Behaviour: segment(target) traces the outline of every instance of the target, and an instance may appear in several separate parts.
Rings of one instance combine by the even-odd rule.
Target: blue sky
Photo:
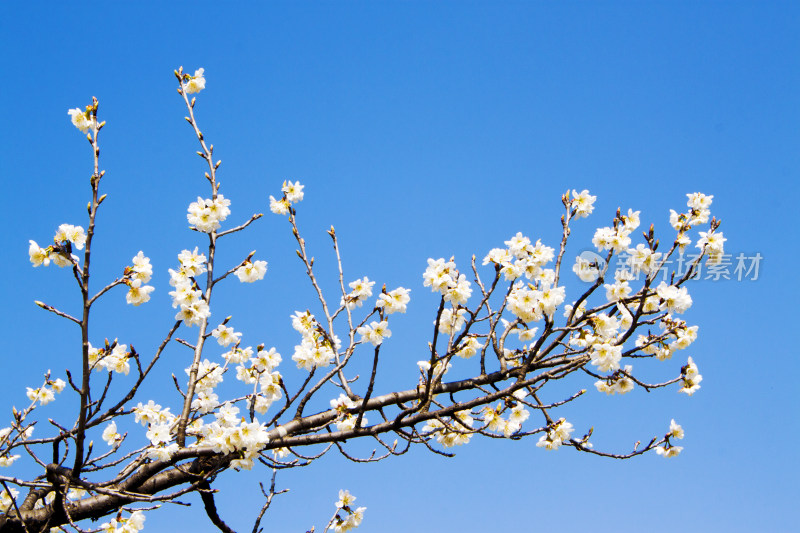
[[[333,223],[341,241],[346,276],[412,288],[409,313],[394,320],[380,392],[416,384],[415,363],[427,347],[436,300],[420,279],[428,257],[453,257],[464,266],[519,231],[556,247],[560,234],[560,195],[566,190],[587,188],[598,197],[594,215],[577,223],[567,257],[589,248],[593,229],[609,224],[617,207],[641,209],[643,222],[669,238],[668,211],[685,207],[686,192],[714,194],[712,213],[722,219],[729,254],[762,255],[758,280],[702,280],[689,285],[695,303],[684,318],[701,327],[698,342],[671,362],[673,371],[691,354],[704,375],[703,388],[690,399],[669,390],[608,398],[594,391],[562,412],[580,431],[595,426],[594,445],[617,451],[665,431],[673,417],[686,429],[683,455],[670,461],[651,455],[623,462],[536,448],[534,441],[475,440],[451,460],[420,451],[375,465],[353,465],[332,454],[309,468],[282,473],[277,484],[292,491],[277,498],[267,517],[269,531],[302,531],[329,518],[339,488],[349,488],[368,509],[363,532],[553,528],[670,531],[791,531],[797,523],[788,510],[797,502],[797,351],[789,337],[796,299],[797,227],[793,210],[800,174],[800,8],[790,2],[316,3],[224,4],[140,4],[0,5],[0,90],[5,126],[0,133],[0,174],[9,199],[2,216],[8,232],[0,274],[4,301],[0,413],[23,404],[25,391],[50,367],[56,376],[79,364],[79,332],[33,305],[34,299],[75,310],[79,296],[67,271],[32,269],[27,256],[28,238],[47,243],[59,223],[84,224],[92,153],[66,113],[97,95],[107,127],[102,132],[103,191],[109,195],[100,216],[94,267],[99,278],[113,279],[140,249],[153,259],[156,275],[152,302],[138,309],[125,306],[122,290],[106,300],[94,324],[93,342],[116,337],[142,351],[155,348],[172,323],[167,274],[180,250],[204,244],[186,225],[185,206],[208,191],[171,71],[204,67],[208,81],[195,109],[202,128],[221,160],[221,192],[232,201],[233,221],[266,212],[251,231],[231,239],[219,257],[232,263],[254,248],[270,264],[266,279],[255,286],[229,284],[215,302],[214,316],[232,315],[247,344],[274,344],[283,355],[287,376],[297,376],[289,359],[296,340],[288,314],[315,305],[284,219],[268,213],[268,199],[286,178],[305,183],[306,199],[299,206],[300,225],[326,287],[336,287],[327,230]],[[249,530],[261,504],[256,483],[267,476],[259,473],[220,476],[222,516],[238,530]],[[148,514],[147,531],[174,531],[175,520],[204,532],[213,530],[200,510],[172,507]],[[188,362],[186,349],[169,350],[158,379],[141,397],[176,401],[163,391]],[[76,399],[64,396],[45,415],[68,416]],[[576,279],[567,296],[581,289]]]

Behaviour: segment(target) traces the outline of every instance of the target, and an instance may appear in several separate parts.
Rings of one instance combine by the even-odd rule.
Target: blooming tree
[[[660,383],[645,382],[633,365],[664,364],[696,339],[698,329],[678,317],[693,304],[685,285],[704,261],[711,265],[720,261],[725,240],[709,210],[713,196],[689,193],[687,208],[669,215],[673,232],[661,245],[651,226],[635,244],[640,211],[617,211],[608,226],[597,228],[592,241],[600,256],[570,260],[566,249],[572,225],[592,213],[595,199],[587,190],[563,194],[562,239],[554,248],[519,233],[484,255],[459,267],[453,258],[428,258],[421,285],[440,295],[438,308],[431,310],[431,337],[419,363],[419,380],[398,391],[375,390],[383,343],[391,342],[391,326],[409,307],[412,289],[380,287],[366,277],[349,281],[343,270],[335,228],[329,230],[338,272],[317,273],[298,224],[305,187],[298,182],[284,181],[279,194],[268,199],[271,213],[287,218],[305,274],[317,295],[312,310],[299,310],[286,320],[298,335],[292,358],[302,379],[283,379],[284,357],[273,347],[247,345],[233,318],[214,319],[212,294],[234,278],[249,284],[265,278],[267,262],[250,254],[237,264],[219,264],[215,254],[226,236],[243,231],[262,216],[257,213],[237,225],[226,223],[233,213],[216,177],[220,167],[195,118],[196,95],[206,87],[203,68],[193,74],[175,71],[181,96],[205,163],[210,195],[188,204],[187,221],[205,244],[182,249],[168,272],[175,320],[154,353],[138,353],[126,340],[100,343],[88,320],[96,303],[123,286],[127,304],[138,307],[150,301],[155,274],[149,259],[141,250],[118,278],[98,289],[89,270],[96,224],[103,202],[99,141],[105,122],[98,120],[98,102],[68,111],[74,125],[87,136],[94,154],[86,227],[61,223],[51,243],[41,246],[31,239],[29,253],[33,267],[57,266],[72,271],[80,297],[76,313],[36,301],[40,307],[78,326],[82,339],[80,355],[64,377],[46,373],[38,387],[27,388],[27,407],[12,410],[10,423],[0,431],[0,528],[4,531],[88,531],[90,520],[104,519],[100,531],[141,531],[148,511],[190,492],[200,493],[210,521],[222,531],[230,531],[215,504],[213,484],[218,473],[231,469],[270,468],[272,480],[260,512],[254,512],[254,533],[276,494],[275,472],[307,465],[334,449],[353,461],[377,461],[407,452],[413,444],[443,455],[479,436],[517,439],[534,436],[537,446],[551,451],[566,447],[585,453],[627,459],[653,451],[667,458],[680,454],[683,429],[672,419],[666,432],[622,452],[600,451],[589,442],[593,433],[576,427],[559,414],[559,407],[589,394],[625,394],[638,387],[648,390],[672,386],[691,397],[703,379],[691,356],[675,366],[674,378]],[[184,344],[192,354],[177,363],[176,392],[168,406],[142,396],[141,387],[170,343]],[[347,531],[360,525],[366,508],[354,505],[355,497],[343,489],[325,530]],[[548,383],[574,375],[585,384],[557,402],[544,403],[541,392]],[[39,409],[63,394],[74,408],[75,420],[45,423]],[[669,259],[692,245],[700,250],[683,274],[655,282]],[[357,457],[347,449],[354,438],[372,442],[377,450],[367,457]],[[226,378],[240,381],[236,397],[220,397],[218,385]],[[317,275],[338,278],[339,294],[325,294]],[[367,379],[356,380],[353,363],[360,360],[369,370]],[[625,268],[612,273],[608,267],[612,257],[625,255]],[[446,375],[454,366],[471,377],[449,380]],[[566,279],[574,276],[576,289],[567,289]],[[194,340],[188,341],[175,336],[181,329]],[[691,229],[705,228],[693,238]]]

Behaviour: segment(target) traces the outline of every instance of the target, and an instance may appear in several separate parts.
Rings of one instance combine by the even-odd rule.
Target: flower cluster
[[[444,308],[438,320],[438,331],[447,335],[453,335],[461,330],[464,326],[466,322],[466,309],[462,308],[454,309]],[[433,324],[437,324],[435,320]]]
[[[89,344],[88,357],[90,368],[94,368],[99,371],[103,369],[127,375],[130,370],[129,360],[131,356],[127,346],[123,344],[118,344],[116,339],[110,346],[107,341],[103,348],[96,348]]]
[[[615,345],[605,342],[596,343],[591,346],[590,357],[591,363],[597,367],[599,371],[609,372],[618,370],[621,366],[619,365],[622,355],[622,346]]]
[[[444,423],[438,419],[429,419],[422,431],[428,435],[434,435],[437,442],[446,448],[463,445],[469,442],[473,433],[471,430],[474,424],[474,420],[469,410],[457,411],[454,417],[450,418]]]
[[[616,219],[614,227],[605,227],[597,229],[592,241],[598,251],[608,250],[612,250],[616,253],[627,251],[631,243],[630,234],[640,225],[639,212],[629,209],[627,215],[620,216],[618,221]]]
[[[724,243],[727,239],[723,237],[723,232],[708,231],[710,232],[699,232],[700,238],[696,245],[701,251],[705,251],[708,255],[708,264],[712,265],[721,263],[724,252]]]
[[[710,215],[710,206],[713,199],[713,195],[706,195],[702,193],[687,193],[687,205],[691,210],[687,213],[678,213],[671,209],[670,212],[670,225],[682,234],[693,226],[707,223]]]
[[[338,431],[349,431],[355,429],[356,422],[358,421],[357,415],[352,413],[347,413],[338,418],[335,423]],[[367,417],[362,415],[360,427],[365,427],[368,423]]]
[[[211,331],[212,336],[216,339],[219,345],[226,347],[233,343],[238,344],[242,334],[234,331],[233,327],[227,327],[223,324],[221,324]]]
[[[549,318],[554,314],[556,309],[565,300],[565,287],[552,287],[547,284],[541,284],[539,289],[534,285],[517,282],[512,289],[508,298],[508,308],[511,313],[525,323],[542,320],[546,314]]]
[[[625,333],[632,326],[633,318],[629,310],[621,303],[617,303],[616,308],[618,315],[599,313],[595,313],[584,317],[585,309],[579,308],[575,315],[574,321],[585,323],[587,327],[574,331],[569,341],[570,345],[582,348],[603,344],[615,344],[619,339],[620,332]],[[647,299],[645,306],[645,312],[658,310],[658,297]],[[568,304],[564,314],[568,317],[573,310]]]
[[[171,423],[151,425],[146,433],[146,437],[150,440],[152,447],[148,449],[148,457],[154,459],[167,460],[178,448],[177,443],[169,443],[172,439]]]
[[[133,410],[136,423],[140,423],[144,426],[147,425],[162,425],[171,423],[174,419],[174,415],[171,414],[169,408],[162,409],[160,405],[153,402],[153,400],[149,400],[147,404],[142,404],[140,401]]]
[[[15,498],[20,494],[17,490],[11,487],[3,489],[0,493],[0,512],[7,513],[15,504]]]
[[[150,400],[145,406],[140,402],[133,410],[135,417],[135,421],[147,427],[146,438],[150,441],[151,445],[147,450],[148,457],[152,459],[163,460],[168,459],[178,448],[177,443],[171,443],[172,437],[172,428],[175,422],[176,418],[170,411],[168,407],[164,409],[159,405]],[[111,433],[109,437],[115,437]],[[109,446],[113,443],[109,441]]]
[[[56,393],[61,393],[65,387],[66,383],[59,378],[55,380],[48,380],[41,387],[34,389],[30,387],[26,387],[27,391],[26,395],[30,401],[37,402],[41,405],[45,405],[53,401]]]
[[[549,450],[553,450],[557,449],[566,441],[570,440],[570,435],[574,430],[573,425],[561,417],[558,421],[551,425],[546,434],[546,435],[541,436],[537,444],[538,447],[543,447]]]
[[[692,300],[686,287],[679,287],[668,285],[662,281],[656,289],[657,294],[661,299],[661,307],[666,309],[671,313],[684,313],[692,304]]]
[[[133,264],[131,268],[130,277],[133,279],[138,279],[146,283],[150,281],[153,272],[149,257],[144,256],[142,251],[139,251],[137,255],[131,259]]]
[[[144,256],[142,251],[140,251],[132,260],[133,266],[126,270],[126,274],[128,277],[127,283],[129,290],[126,296],[127,303],[137,306],[150,300],[150,294],[155,288],[144,284],[151,280],[152,272],[152,266],[148,257]]]
[[[146,518],[143,512],[137,510],[130,514],[130,515],[126,520],[120,517],[112,519],[110,522],[103,523],[100,527],[100,531],[103,533],[136,533],[142,529]]]
[[[439,291],[444,297],[445,301],[451,302],[455,306],[465,304],[471,295],[472,291],[470,284],[465,275],[458,273],[455,263],[451,260],[446,262],[443,258],[435,260],[428,258],[428,266],[423,274],[423,283],[425,287],[430,286],[433,292]]]
[[[335,351],[340,348],[340,341],[335,335],[329,336],[312,315],[308,311],[302,312],[298,311],[291,317],[293,328],[301,334],[302,338],[301,344],[295,346],[295,351],[292,358],[296,363],[298,368],[303,368],[309,371],[316,367],[326,367],[335,359]]]
[[[78,258],[70,253],[72,247],[80,250],[84,247],[87,237],[82,227],[68,224],[61,224],[57,230],[54,237],[54,245],[42,248],[33,240],[29,240],[29,258],[34,267],[43,265],[48,267],[51,261],[58,266],[62,267],[78,263]]]
[[[576,320],[584,320],[589,328],[584,328],[574,331],[569,341],[570,345],[581,348],[589,348],[590,362],[602,372],[613,372],[606,378],[594,383],[599,392],[623,394],[633,389],[635,383],[631,377],[632,366],[626,366],[624,370],[620,370],[622,351],[621,341],[633,325],[632,312],[619,300],[616,305],[617,315],[600,313],[585,318],[580,317]],[[658,323],[665,332],[660,335],[639,335],[635,342],[636,347],[644,354],[654,356],[661,360],[669,359],[674,351],[688,347],[697,337],[697,326],[688,327],[684,321],[675,319],[669,314],[665,314]],[[641,308],[647,314],[659,311],[684,312],[691,304],[691,298],[684,287],[669,286],[662,282],[653,294],[647,297]],[[613,302],[616,296],[624,297],[627,293],[620,278],[614,285],[606,285],[608,299]]]
[[[348,284],[352,290],[341,299],[340,305],[346,305],[348,309],[353,309],[356,307],[361,307],[365,300],[372,296],[372,288],[376,282],[370,281],[366,276],[362,279],[358,279]]]
[[[506,409],[502,402],[495,407],[488,406],[483,409],[482,419],[487,429],[500,433],[508,437],[519,431],[523,422],[529,418],[530,414],[522,402],[527,393],[521,389],[514,392],[513,397],[518,401],[514,401],[509,413],[508,418],[503,418],[503,414]]]
[[[191,409],[201,414],[207,414],[213,411],[217,407],[219,406],[219,396],[210,389],[208,389],[197,393],[191,404]]]
[[[701,193],[689,193],[687,197],[687,206],[691,209],[686,213],[679,213],[670,209],[670,224],[678,233],[676,243],[682,251],[691,241],[686,233],[693,225],[708,223],[710,215],[710,206],[714,196]],[[724,245],[725,239],[722,232],[716,232],[716,226],[712,225],[711,230],[707,232],[699,232],[700,238],[696,245],[701,251],[708,254],[708,264],[717,264],[721,262],[724,252]]]
[[[609,395],[616,394],[624,394],[633,390],[634,386],[634,382],[631,378],[630,375],[633,369],[632,365],[626,365],[622,371],[617,371],[606,379],[595,382],[595,386],[599,392],[603,392]]]
[[[183,320],[186,325],[198,325],[210,315],[210,308],[202,293],[197,287],[194,277],[206,271],[206,258],[204,254],[199,254],[196,247],[193,252],[184,249],[178,256],[181,266],[177,271],[170,269],[170,284],[175,289],[169,293],[173,299],[172,308],[181,308],[176,315],[176,320]]]
[[[224,221],[230,213],[230,200],[225,199],[223,195],[219,194],[212,199],[205,199],[198,197],[197,201],[190,204],[188,208],[187,219],[191,228],[206,233],[211,233],[220,227],[220,223]]]
[[[400,287],[388,293],[382,292],[379,296],[375,306],[378,308],[382,308],[386,314],[392,314],[397,312],[401,313],[405,313],[410,299],[409,293],[410,289]]]
[[[342,393],[338,398],[330,400],[330,405],[337,413],[337,418],[335,423],[339,431],[345,431],[354,429],[357,419],[357,415],[348,411],[356,408],[358,404]],[[362,416],[361,425],[362,427],[367,425],[368,421],[366,417]]]
[[[58,229],[54,237],[54,241],[56,244],[70,242],[78,249],[83,249],[87,238],[83,228],[80,226],[76,226],[68,224],[61,224]]]
[[[227,404],[220,407],[213,422],[197,427],[193,431],[198,435],[198,442],[212,447],[215,452],[224,454],[239,452],[239,458],[232,461],[231,466],[238,469],[251,469],[259,453],[269,441],[266,425],[255,420],[249,423],[239,416],[239,408],[232,405]]]
[[[205,359],[199,363],[197,373],[198,379],[195,386],[195,391],[199,393],[207,392],[211,392],[217,385],[223,381],[224,368],[214,362]],[[189,367],[184,370],[188,376],[191,372],[191,368]]]
[[[574,215],[576,218],[589,217],[587,216],[593,212],[596,196],[590,195],[588,190],[585,189],[579,193],[575,190],[572,191],[572,198],[568,200],[570,209],[574,210]]]
[[[374,346],[379,346],[385,338],[391,337],[391,331],[388,327],[388,321],[385,320],[381,321],[373,321],[368,325],[362,326],[357,328],[357,333],[361,335],[361,342],[369,342]]]
[[[275,214],[285,215],[289,213],[292,204],[297,203],[303,200],[304,195],[303,188],[305,187],[298,182],[284,181],[282,187],[283,196],[279,199],[276,199],[270,195],[270,211]]]
[[[554,258],[554,249],[537,242],[532,245],[529,238],[519,233],[506,242],[507,248],[493,248],[482,261],[484,265],[493,263],[507,281],[516,281],[508,297],[508,310],[523,322],[539,321],[546,315],[551,317],[557,306],[564,302],[565,292],[564,287],[554,287],[555,271],[544,267]],[[523,276],[532,281],[527,284],[517,280]]]
[[[532,245],[530,239],[519,232],[505,243],[508,248],[493,248],[483,260],[483,266],[492,263],[498,268],[508,282],[516,280],[524,275],[527,279],[535,281],[541,280],[546,284],[552,283],[555,273],[551,270],[545,270],[544,266],[554,258],[554,249],[544,245],[539,241]]]
[[[347,396],[343,393],[340,393],[339,397],[331,400],[329,402],[332,409],[333,409],[337,412],[339,416],[346,414],[349,410],[354,409],[358,404],[352,400]]]
[[[237,363],[237,379],[247,384],[258,385],[259,391],[255,396],[254,409],[260,414],[264,414],[274,402],[282,397],[282,376],[276,369],[283,359],[274,347],[266,350],[259,347],[256,354],[252,356],[253,350],[249,347],[242,350],[238,346],[222,356],[230,363]]]
[[[654,276],[661,270],[664,254],[655,251],[652,242],[648,245],[641,243],[630,249],[630,233],[639,226],[639,211],[629,210],[627,215],[620,216],[613,227],[598,228],[592,241],[599,250],[612,250],[616,253],[625,252],[628,256],[627,262],[632,274],[643,273],[648,276]],[[679,213],[670,209],[670,223],[679,233],[675,243],[682,251],[691,241],[686,232],[694,225],[708,222],[710,214],[709,206],[713,197],[698,193],[687,194],[688,200],[687,205],[692,209],[687,213]],[[726,240],[721,232],[716,232],[713,226],[710,232],[701,232],[697,247],[708,254],[708,264],[715,264],[720,262],[724,253],[724,244]],[[572,270],[584,281],[594,281],[600,275],[599,266],[586,259],[578,257]]]
[[[343,533],[356,528],[361,524],[366,507],[360,507],[353,509],[352,504],[357,499],[346,490],[339,490],[339,499],[336,503],[336,506],[339,510],[333,519],[332,524],[336,533]],[[340,512],[344,512],[344,515],[340,515]]]
[[[647,275],[656,274],[660,269],[661,265],[662,253],[654,251],[643,243],[639,243],[633,248],[626,250],[629,256],[628,261],[632,273],[636,273],[641,272]]]
[[[240,348],[238,344],[222,355],[228,364],[241,364],[250,360],[253,354],[253,349],[249,346],[245,348]]]
[[[468,335],[457,349],[455,353],[456,356],[466,359],[470,358],[483,348],[483,345],[477,337],[473,335]]]
[[[630,294],[632,290],[628,282],[633,278],[631,272],[624,270],[620,270],[615,273],[615,280],[613,284],[604,284],[604,288],[606,289],[606,297],[609,302],[618,302],[627,298]]]
[[[651,334],[638,336],[635,343],[644,354],[653,355],[660,360],[665,360],[670,358],[675,351],[687,348],[696,340],[698,327],[694,326],[688,327],[684,321],[673,319],[670,315],[666,315],[660,322],[661,328],[667,330],[661,335],[657,335]]]
[[[684,448],[680,446],[675,446],[670,443],[670,438],[683,439],[684,437],[684,432],[681,426],[676,423],[674,419],[672,419],[670,425],[669,431],[665,437],[667,442],[662,446],[655,448],[655,452],[659,455],[668,458],[677,456]]]
[[[689,396],[693,395],[698,390],[701,388],[699,384],[703,378],[699,373],[698,368],[690,356],[687,363],[682,369],[682,375],[683,383],[682,387],[678,392],[687,394]]]

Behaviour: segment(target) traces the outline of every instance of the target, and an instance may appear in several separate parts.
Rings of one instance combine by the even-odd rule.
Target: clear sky
[[[156,275],[152,302],[140,308],[125,307],[123,290],[108,298],[94,324],[93,343],[116,337],[144,352],[155,347],[172,324],[167,268],[175,268],[176,253],[204,242],[186,227],[186,205],[208,191],[172,70],[205,68],[207,83],[195,109],[202,128],[221,160],[221,192],[232,201],[233,221],[264,211],[266,216],[222,251],[220,260],[237,261],[253,248],[270,263],[266,280],[252,286],[231,283],[212,309],[217,318],[232,314],[247,343],[274,345],[283,355],[287,380],[300,377],[289,359],[297,338],[287,318],[295,309],[316,308],[284,219],[268,213],[268,194],[277,195],[283,179],[300,180],[307,188],[298,219],[326,287],[336,286],[327,230],[333,223],[341,240],[346,276],[412,288],[409,312],[393,321],[393,337],[385,346],[386,371],[375,392],[412,387],[429,338],[437,298],[421,285],[427,257],[453,257],[464,266],[519,231],[555,247],[559,238],[560,195],[567,189],[588,189],[598,197],[594,214],[577,225],[568,257],[590,248],[593,229],[609,224],[617,207],[642,209],[643,228],[651,223],[669,239],[668,209],[682,209],[691,191],[715,195],[711,212],[722,220],[728,254],[762,258],[757,271],[738,279],[702,280],[689,285],[695,303],[684,318],[700,327],[698,341],[670,363],[671,375],[691,354],[704,377],[701,390],[689,399],[672,389],[610,397],[595,392],[589,379],[570,384],[592,390],[562,412],[582,432],[594,425],[594,446],[616,452],[665,432],[672,417],[686,430],[681,457],[667,460],[652,454],[625,462],[535,447],[535,442],[475,439],[451,460],[420,451],[374,465],[351,464],[332,454],[308,468],[281,473],[277,484],[292,491],[275,499],[266,531],[299,531],[324,526],[340,488],[348,488],[367,509],[362,532],[586,529],[597,531],[796,531],[797,475],[798,352],[793,342],[798,263],[796,209],[800,171],[800,5],[789,2],[619,2],[347,2],[235,4],[231,3],[48,3],[34,8],[6,1],[0,5],[0,93],[5,127],[0,130],[0,175],[8,197],[2,213],[6,235],[0,277],[3,296],[0,413],[25,403],[25,385],[35,385],[48,367],[57,376],[79,364],[79,334],[69,324],[35,307],[34,299],[75,310],[80,299],[68,271],[32,269],[27,256],[28,239],[46,243],[61,222],[85,225],[91,163],[89,146],[68,120],[67,110],[100,98],[105,193],[93,269],[112,280],[140,249],[152,259]],[[261,504],[257,483],[268,475],[264,471],[220,476],[222,516],[237,530],[249,530]],[[174,506],[148,514],[146,531],[213,530],[200,509]],[[168,351],[155,384],[141,395],[176,402],[169,373],[182,376],[189,354],[179,346]],[[60,397],[46,416],[66,416],[75,411],[76,397]],[[566,290],[573,298],[582,285],[575,278]]]

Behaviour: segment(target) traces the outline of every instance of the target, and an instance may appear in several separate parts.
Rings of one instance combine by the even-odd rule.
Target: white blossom
[[[303,200],[304,194],[303,189],[305,185],[301,185],[299,181],[294,182],[290,181],[285,181],[282,186],[282,191],[285,195],[286,199],[291,203],[297,203]]]
[[[121,435],[117,432],[117,428],[116,424],[113,420],[111,423],[106,426],[102,434],[102,439],[110,446],[114,444],[122,439]]]
[[[73,125],[83,133],[87,133],[90,129],[94,129],[96,125],[95,119],[89,110],[81,110],[80,108],[68,109],[68,114],[70,115]]]
[[[392,314],[397,312],[401,313],[405,313],[410,299],[409,292],[411,290],[400,287],[388,293],[382,293],[378,296],[378,300],[376,303],[376,307],[383,308],[386,314]]]
[[[53,240],[57,243],[70,242],[78,249],[83,249],[87,237],[82,226],[75,226],[68,224],[61,224],[58,229]]]
[[[126,295],[126,302],[135,306],[138,306],[150,300],[150,293],[154,290],[154,286],[142,285],[143,280],[139,278],[129,281],[129,290]]]
[[[280,199],[276,199],[272,196],[270,196],[270,211],[275,214],[284,215],[288,214],[290,211],[290,204],[288,200],[284,198]]]
[[[133,262],[132,270],[134,273],[133,277],[139,279],[144,283],[149,282],[153,272],[149,257],[144,256],[143,252],[139,251],[137,255],[132,258],[132,264]]]
[[[212,336],[217,339],[218,344],[225,347],[231,344],[238,343],[240,340],[242,334],[234,331],[233,327],[227,327],[222,324],[220,324],[211,332]]]
[[[666,309],[671,313],[684,313],[692,304],[692,300],[686,287],[679,287],[668,285],[663,280],[655,290],[662,301],[661,306]]]
[[[30,261],[35,268],[42,265],[49,266],[50,260],[49,253],[46,249],[40,248],[38,244],[34,241],[30,239],[29,253]]]
[[[189,76],[189,80],[185,83],[185,92],[188,94],[192,94],[197,93],[204,89],[206,81],[204,75],[204,68],[200,68],[195,71],[194,76]]]
[[[683,449],[683,447],[679,446],[671,446],[667,448],[666,446],[655,447],[655,452],[659,455],[668,458],[674,457],[678,456]]]
[[[445,308],[440,315],[438,328],[441,333],[448,335],[452,335],[460,331],[464,326],[466,322],[466,309],[460,308],[454,311],[449,308]],[[437,324],[435,320],[433,324]]]
[[[371,322],[368,326],[362,326],[357,329],[357,333],[362,335],[361,342],[370,342],[373,346],[377,346],[381,344],[385,338],[391,337],[391,331],[388,327],[388,321],[384,320],[380,322],[376,321]]]
[[[586,217],[591,214],[594,208],[594,203],[597,197],[590,195],[588,190],[585,189],[579,193],[575,190],[572,191],[571,207],[576,210],[575,214],[576,218]]]
[[[352,290],[346,295],[342,297],[340,305],[346,305],[348,309],[353,309],[356,307],[361,307],[364,301],[372,296],[372,288],[376,282],[370,281],[366,276],[362,279],[358,279],[348,284]]]
[[[254,262],[247,261],[234,272],[241,282],[246,282],[251,283],[263,279],[267,269],[267,262],[262,260],[258,260]]]

